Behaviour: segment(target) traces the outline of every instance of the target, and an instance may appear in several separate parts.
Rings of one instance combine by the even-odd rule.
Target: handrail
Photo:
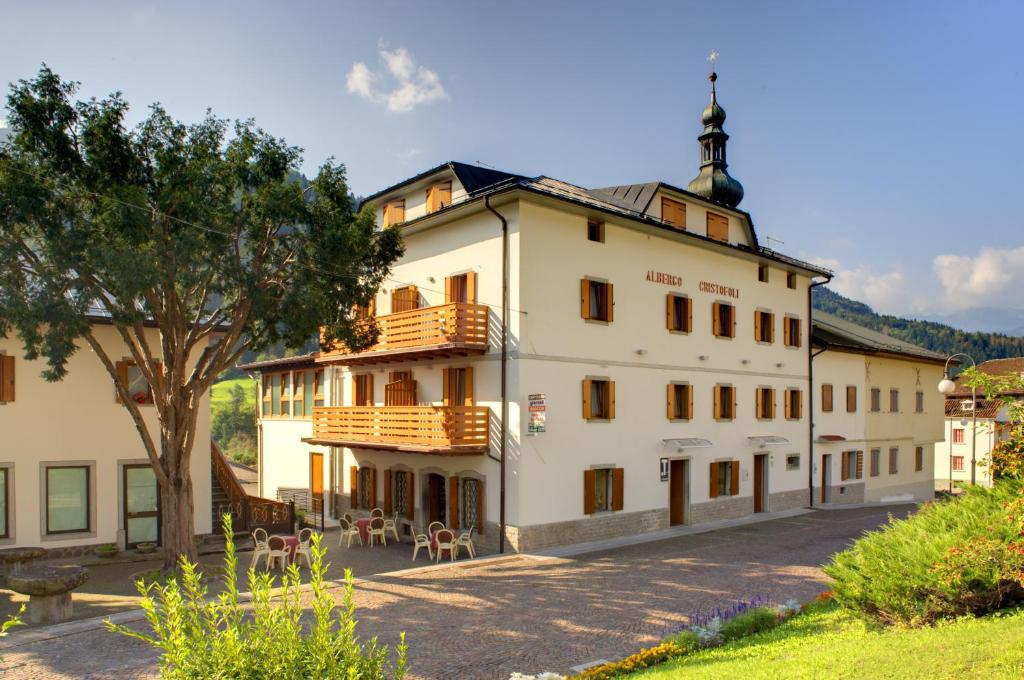
[[[488,445],[490,409],[485,406],[352,406],[348,407],[315,407],[313,414],[313,438],[329,440],[362,442],[381,444],[442,448],[479,447]]]
[[[293,525],[294,515],[290,504],[275,500],[249,495],[231,469],[229,462],[215,442],[211,439],[211,463],[214,475],[232,507],[237,509],[238,523],[234,528],[236,532],[247,532],[261,526],[270,530],[285,531],[290,532]]]
[[[424,307],[375,317],[378,330],[377,343],[359,353],[416,348],[445,344],[477,344],[486,346],[488,339],[487,334],[488,312],[487,306],[473,303],[454,302],[430,307]],[[333,348],[327,353],[337,355],[352,354],[342,344]]]

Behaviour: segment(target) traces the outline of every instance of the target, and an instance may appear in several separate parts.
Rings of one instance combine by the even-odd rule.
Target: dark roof
[[[638,212],[644,212],[650,203],[661,184],[660,182],[648,182],[648,183],[614,186],[590,190],[591,194],[622,206],[630,210]]]
[[[525,178],[520,175],[455,161],[449,161],[429,169],[409,178],[396,183],[369,196],[364,198],[362,202],[370,202],[407,184],[414,183],[447,169],[451,169],[470,196],[474,196],[483,190],[507,181]]]
[[[840,348],[868,354],[889,353],[936,362],[945,362],[945,355],[902,341],[885,334],[869,329],[828,313],[815,309],[812,312],[812,341],[820,346]]]
[[[251,362],[244,364],[238,364],[237,368],[248,371],[255,371],[267,368],[277,368],[295,365],[313,365],[320,352],[312,352],[306,354],[289,357],[284,357],[260,361]]]
[[[964,408],[964,399],[957,397],[947,397],[945,401],[945,416],[948,418],[969,418],[975,415],[979,418],[988,419],[993,419],[997,417],[1002,406],[998,400],[988,400],[980,399],[977,401],[976,412],[970,408],[970,403]],[[970,402],[970,394],[968,394],[967,402]]]

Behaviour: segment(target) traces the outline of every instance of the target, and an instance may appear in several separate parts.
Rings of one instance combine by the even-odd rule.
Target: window
[[[802,390],[790,388],[786,390],[785,398],[786,400],[786,419],[795,420],[802,418]]]
[[[373,374],[368,373],[353,376],[353,405],[358,406],[374,406],[374,378]]]
[[[280,416],[290,416],[290,410],[291,376],[290,372],[280,373],[280,384],[278,398],[280,405]]]
[[[427,214],[432,213],[442,209],[451,205],[452,197],[452,181],[440,182],[427,189],[426,196]]]
[[[880,460],[881,450],[878,448],[873,448],[870,453],[870,476],[875,477],[879,476],[880,472]]]
[[[788,347],[800,347],[802,343],[801,320],[798,318],[787,316],[784,319],[784,344]]]
[[[733,420],[735,417],[736,409],[735,388],[731,385],[717,385],[713,388],[714,404],[714,416],[716,420]]]
[[[800,454],[788,454],[786,457],[786,471],[800,470]]]
[[[738,494],[739,490],[739,461],[718,461],[710,463],[710,498],[716,498],[720,496],[733,496]]]
[[[915,471],[918,472],[923,471],[924,467],[924,446],[916,446],[915,449]]]
[[[584,278],[581,282],[581,314],[583,319],[608,322],[613,321],[613,284],[606,282]]]
[[[965,459],[964,456],[952,456],[952,469],[955,471],[964,471],[964,463]]]
[[[821,407],[823,412],[833,412],[833,386],[830,384],[823,384],[821,388],[822,390],[821,397],[822,405]]]
[[[610,420],[614,418],[615,410],[615,382],[602,378],[589,378],[582,381],[583,387],[583,418],[587,420]]]
[[[871,396],[870,410],[873,412],[880,412],[881,408],[880,404],[881,396],[880,388],[876,388],[872,387],[870,392]]]
[[[758,282],[768,283],[770,275],[769,274],[769,266],[766,264],[758,264]]]
[[[395,313],[413,310],[419,308],[419,296],[417,287],[413,285],[394,288],[391,295],[391,312]]]
[[[445,303],[476,303],[477,291],[477,279],[475,271],[446,277],[445,282]]]
[[[848,413],[855,413],[857,410],[857,386],[849,385],[846,389],[846,409]]]
[[[604,243],[605,241],[605,226],[603,222],[592,220],[588,220],[587,225],[587,237],[589,241]]]
[[[0,355],[0,404],[13,402],[15,399],[15,360],[14,356],[6,355]]]
[[[667,386],[667,416],[669,420],[688,420],[692,418],[692,390],[690,384],[678,383],[672,383]]]
[[[46,534],[55,534],[90,531],[90,466],[53,466],[45,468],[46,526]]]
[[[861,479],[863,475],[863,452],[859,451],[847,451],[842,453],[841,460],[842,465],[841,476],[841,480]]]
[[[692,326],[692,308],[690,298],[677,294],[668,294],[666,300],[667,328],[671,331],[675,332],[690,333]]]
[[[708,211],[706,219],[706,232],[708,237],[718,241],[727,242],[729,233],[729,223],[727,217]]]
[[[460,480],[461,485],[459,497],[459,526],[464,529],[475,527],[478,532],[483,530],[484,504],[484,482],[476,478],[465,477]]]
[[[952,443],[957,444],[963,444],[965,440],[964,433],[965,432],[963,428],[954,428],[952,431]]]
[[[685,230],[686,226],[686,205],[678,201],[663,197],[661,205],[661,219],[666,224],[681,230]]]
[[[614,511],[622,510],[624,505],[624,472],[623,468],[614,467],[593,468],[584,471],[584,514],[594,514],[595,512]]]
[[[262,392],[262,416],[267,417],[286,417],[291,413],[292,393],[290,389],[291,381],[291,372],[278,372],[263,375]],[[296,397],[296,416],[301,414],[299,397]],[[299,389],[299,375],[297,372],[296,383],[296,389]]]
[[[757,342],[772,343],[774,340],[774,314],[770,312],[759,310],[755,310],[754,315],[754,337]]]
[[[351,466],[350,471],[350,502],[352,508],[373,509],[376,505],[376,469],[371,467],[361,467]]]
[[[313,407],[323,407],[325,403],[324,380],[325,375],[323,369],[318,369],[314,371]]]
[[[10,489],[11,487],[9,478],[10,470],[8,467],[0,467],[0,539],[10,538],[9,514],[10,500]]]
[[[712,317],[713,333],[716,337],[729,338],[734,338],[736,325],[735,316],[735,308],[731,305],[726,303],[716,302],[712,306]]]
[[[898,473],[898,467],[899,449],[894,447],[889,449],[889,474],[894,475]]]
[[[463,368],[446,368],[443,372],[443,402],[445,406],[471,406],[475,404],[474,397],[473,367],[465,367]]]
[[[795,272],[787,272],[787,287],[791,289],[796,289],[796,280],[797,280]]]
[[[919,390],[915,395],[915,413],[924,413],[924,392]]]
[[[142,371],[134,361],[124,360],[117,362],[116,367],[119,380],[125,385],[129,395],[134,402],[141,405],[153,405],[153,392]],[[116,400],[120,403],[120,397],[115,393]]]
[[[295,371],[292,415],[296,417],[312,417],[314,405],[321,408],[324,404],[323,380],[324,374],[323,369],[307,369]]]
[[[366,321],[374,317],[376,312],[376,299],[372,299],[365,305],[355,305],[353,309],[353,317],[358,321]]]
[[[756,402],[756,418],[769,420],[775,418],[775,389],[768,387],[758,387],[755,394]]]
[[[383,227],[388,227],[403,223],[405,220],[405,199],[400,199],[386,203],[383,208]]]
[[[893,413],[899,413],[899,389],[890,389],[890,404],[889,411]]]

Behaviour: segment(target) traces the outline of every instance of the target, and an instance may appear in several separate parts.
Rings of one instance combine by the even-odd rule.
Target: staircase
[[[215,442],[211,442],[211,507],[213,514],[214,533],[221,533],[221,519],[225,513],[230,513],[235,537],[248,534],[257,528],[263,528],[269,533],[292,533],[294,529],[294,507],[288,503],[248,495]]]
[[[221,519],[225,513],[230,512],[235,535],[247,534],[242,525],[238,504],[232,502],[215,473],[211,470],[212,483],[211,488],[211,497],[213,532],[219,536],[222,532]]]

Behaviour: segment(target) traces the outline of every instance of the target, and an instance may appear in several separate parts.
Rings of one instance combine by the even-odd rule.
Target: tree
[[[1024,401],[1014,396],[1024,393],[1024,375],[1014,373],[1002,374],[990,374],[972,367],[965,370],[960,379],[964,385],[975,388],[990,400],[995,401],[1007,416],[1007,437],[995,445],[988,460],[984,464],[989,466],[993,480],[1004,478],[1024,479]]]
[[[352,306],[367,303],[403,249],[396,229],[377,230],[371,210],[356,212],[343,167],[328,158],[305,190],[295,178],[302,153],[247,121],[234,123],[208,115],[191,126],[177,121],[158,105],[131,131],[124,122],[129,106],[118,92],[101,100],[73,101],[78,83],[64,81],[44,65],[34,79],[11,85],[7,100],[12,137],[0,151],[0,336],[14,331],[23,342],[26,359],[46,358],[45,379],[63,379],[68,359],[84,342],[104,365],[153,465],[159,485],[163,517],[161,534],[166,568],[173,568],[180,554],[194,560],[192,484],[189,471],[200,401],[220,372],[234,364],[243,352],[280,342],[298,348],[320,329],[322,342],[361,348],[375,341],[376,329],[357,322]],[[111,321],[153,391],[160,432],[150,432],[107,350],[95,338],[89,316],[98,310]],[[145,327],[155,326],[160,343],[151,343]]]
[[[228,401],[214,409],[211,425],[211,436],[219,445],[224,453],[231,459],[244,464],[253,464],[256,458],[255,451],[257,444],[254,405],[246,396],[246,389],[236,383],[231,388]]]

